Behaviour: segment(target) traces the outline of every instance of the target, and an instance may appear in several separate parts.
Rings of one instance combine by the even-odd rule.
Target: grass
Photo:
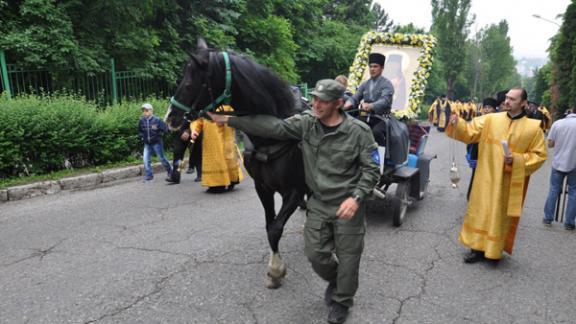
[[[4,189],[8,187],[28,184],[42,181],[55,180],[59,180],[63,178],[76,176],[85,174],[98,173],[107,170],[129,166],[133,166],[142,164],[141,160],[134,157],[131,157],[123,161],[90,167],[58,171],[47,174],[7,178],[0,179],[0,189]],[[170,162],[172,159],[172,152],[165,152],[166,157]],[[152,161],[155,162],[158,158],[153,157]]]
[[[5,178],[0,178],[0,189],[5,189],[9,187],[44,181],[50,181],[59,180],[67,177],[71,177],[85,174],[98,173],[107,170],[129,166],[142,165],[142,159],[131,156],[123,161],[96,166],[65,170],[58,171],[45,174]],[[171,162],[173,158],[173,153],[168,149],[164,151],[166,158]],[[244,145],[243,140],[237,140],[236,142],[241,152],[244,150]],[[152,162],[158,161],[157,157],[153,157]]]
[[[122,167],[141,164],[142,162],[133,158],[124,161],[106,164],[104,165],[89,167],[74,169],[64,170],[48,173],[50,174],[33,175],[21,177],[16,177],[0,179],[0,189],[4,189],[8,187],[28,184],[36,182],[52,180],[58,180],[63,178],[92,173],[98,173],[108,169],[112,169]]]

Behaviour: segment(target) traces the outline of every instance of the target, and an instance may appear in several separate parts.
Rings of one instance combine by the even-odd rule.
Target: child
[[[153,172],[151,164],[151,154],[155,154],[157,156],[168,173],[168,177],[170,177],[172,172],[172,168],[164,155],[163,146],[162,135],[168,132],[166,124],[159,118],[153,114],[153,106],[149,103],[144,103],[141,107],[143,115],[139,122],[139,134],[144,143],[143,157],[145,173],[144,178],[144,183],[153,180]]]

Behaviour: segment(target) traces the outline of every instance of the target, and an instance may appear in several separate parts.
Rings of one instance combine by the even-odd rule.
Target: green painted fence
[[[102,106],[119,103],[126,100],[130,101],[139,100],[149,97],[164,98],[170,97],[176,91],[176,84],[162,79],[130,71],[116,71],[114,58],[110,60],[110,67],[108,71],[96,73],[84,72],[72,69],[53,70],[29,69],[6,62],[4,52],[0,50],[0,92],[9,97],[27,94],[43,94],[68,93],[81,96]],[[307,83],[297,84],[303,96],[311,100]]]
[[[66,93],[83,96],[88,100],[93,101],[102,106],[118,103],[127,100],[137,100],[152,96],[160,98],[169,97],[175,91],[176,85],[165,80],[129,71],[115,71],[115,61],[111,59],[110,69],[104,72],[92,73],[68,69],[56,70],[30,69],[6,62],[4,52],[0,50],[0,92],[10,97],[26,94],[43,94]]]

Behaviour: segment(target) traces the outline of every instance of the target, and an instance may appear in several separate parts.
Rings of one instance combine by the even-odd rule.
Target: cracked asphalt
[[[326,323],[327,310],[322,298],[325,285],[313,272],[304,256],[302,230],[305,214],[298,210],[288,223],[280,247],[289,273],[280,289],[268,290],[264,286],[268,252],[263,213],[250,179],[245,181],[234,192],[221,195],[209,195],[187,174],[179,186],[165,185],[160,175],[155,182],[145,184],[136,178],[89,190],[68,192],[0,205],[0,323]],[[551,228],[542,227],[541,220],[550,171],[550,162],[532,177],[513,255],[505,257],[497,267],[486,264],[465,265],[460,261],[465,249],[458,243],[457,238],[466,204],[465,196],[470,173],[465,163],[463,144],[452,144],[445,136],[433,131],[426,152],[439,155],[432,163],[431,182],[427,197],[411,208],[403,227],[394,228],[386,204],[375,202],[370,205],[365,248],[360,271],[360,287],[348,323],[576,323],[576,287],[574,283],[576,236],[557,223]],[[449,181],[450,155],[455,155],[462,175],[461,188],[452,190]]]

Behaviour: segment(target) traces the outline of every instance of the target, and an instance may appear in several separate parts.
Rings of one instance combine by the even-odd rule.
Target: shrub
[[[9,100],[5,97],[0,97],[0,157],[0,177],[28,174],[41,174],[63,169],[68,165],[79,167],[120,161],[140,152],[143,146],[138,137],[137,125],[141,114],[140,107],[142,102],[131,102],[99,109],[95,104],[87,102],[81,98],[70,95],[46,96],[38,96],[28,95]],[[156,115],[163,116],[167,105],[165,100],[149,100],[154,106]],[[171,140],[167,138],[165,143],[171,144]]]

